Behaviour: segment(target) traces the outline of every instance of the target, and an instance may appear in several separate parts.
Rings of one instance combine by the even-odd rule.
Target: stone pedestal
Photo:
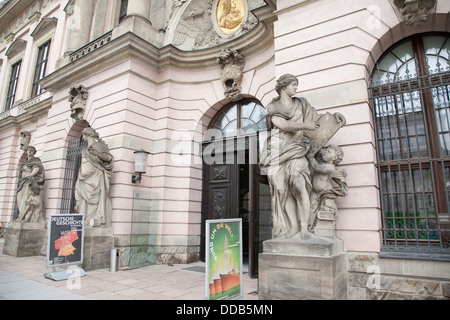
[[[114,245],[113,228],[90,227],[86,227],[84,236],[83,267],[85,271],[101,269],[110,267],[110,260],[111,250],[113,249]]]
[[[343,247],[342,241],[338,239],[332,239],[328,240],[314,236],[311,240],[289,239],[273,239],[264,242],[264,251],[259,256],[259,295],[261,300],[342,300],[347,299],[347,262]]]
[[[139,15],[128,15],[120,24],[113,29],[112,34],[112,39],[115,39],[129,32],[133,33],[144,40],[158,47],[162,45],[163,39],[163,34],[162,34],[152,26],[149,20]]]
[[[38,256],[43,254],[45,249],[45,243],[47,235],[47,231],[45,223],[12,222],[5,225],[5,238],[3,252],[4,254],[16,257],[23,257]]]

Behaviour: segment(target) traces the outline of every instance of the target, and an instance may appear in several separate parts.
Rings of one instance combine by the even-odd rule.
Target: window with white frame
[[[20,60],[12,65],[10,78],[8,88],[6,99],[6,105],[5,109],[7,110],[11,109],[14,105],[16,95],[17,91],[18,82],[21,66],[22,60]]]
[[[34,97],[42,93],[43,90],[39,82],[46,75],[46,71],[47,67],[50,48],[51,41],[48,41],[38,49],[38,56],[36,64],[34,76],[33,81],[32,93],[32,97]]]

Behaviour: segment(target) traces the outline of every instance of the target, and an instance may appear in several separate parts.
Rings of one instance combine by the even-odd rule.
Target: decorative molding
[[[82,85],[76,85],[78,86],[71,87],[69,91],[69,95],[70,95],[69,99],[71,112],[71,117],[77,121],[83,121],[84,119],[84,114],[86,103],[88,96],[88,89]]]
[[[213,47],[208,49],[189,52],[182,51],[170,45],[159,48],[153,45],[132,33],[128,32],[121,36],[110,41],[104,45],[99,47],[95,50],[82,54],[74,61],[67,63],[63,63],[61,68],[43,78],[40,83],[44,89],[54,93],[60,90],[65,90],[75,83],[79,83],[92,76],[130,59],[138,59],[156,71],[161,72],[172,67],[178,67],[188,70],[196,70],[199,68],[217,68],[217,57],[219,53],[226,45]],[[246,57],[260,53],[273,45],[273,31],[269,25],[261,22],[254,30],[251,37],[240,37],[233,42],[233,47]],[[75,51],[71,56],[76,55]]]
[[[405,24],[410,25],[415,27],[423,25],[426,21],[430,12],[434,8],[436,4],[436,0],[393,0],[394,5],[397,7],[402,19]]]
[[[228,199],[229,189],[227,188],[218,188],[212,190],[212,218],[215,219],[222,219],[226,218],[226,214],[228,211]]]
[[[258,19],[251,11],[267,5],[263,0],[233,0],[239,2],[239,13],[242,18],[238,25],[226,32],[226,27],[220,25],[220,17],[217,17],[218,13],[223,11],[218,9],[232,4],[232,0],[192,0],[183,8],[183,12],[177,17],[178,21],[172,21],[169,25],[173,30],[169,30],[171,35],[170,43],[181,50],[188,51],[194,51],[208,48],[222,44],[239,37],[254,29],[259,23]]]
[[[30,143],[31,137],[31,133],[28,131],[24,131],[20,132],[20,137],[19,141],[20,145],[20,150],[23,150],[21,151],[26,152],[28,147]]]
[[[25,48],[27,42],[25,40],[21,39],[16,39],[10,46],[5,54],[8,58],[10,58],[20,51]]]
[[[31,34],[31,38],[32,36],[35,40],[36,39],[42,36],[46,31],[56,27],[58,20],[58,19],[53,17],[51,18],[43,18],[36,27]]]
[[[238,101],[242,98],[241,94],[242,88],[243,71],[245,62],[244,57],[237,50],[227,49],[222,50],[219,55],[217,59],[218,63],[222,69],[221,78],[222,83],[225,91],[224,92],[225,96],[232,102]]]
[[[53,99],[48,92],[23,102],[15,106],[11,109],[4,112],[0,114],[0,130],[5,130],[11,127],[20,127],[26,125],[27,123],[34,122],[51,108]]]
[[[77,60],[87,54],[105,45],[111,41],[112,39],[112,31],[111,31],[107,33],[94,40],[81,48],[71,53],[69,58],[70,62],[75,62],[73,61]]]

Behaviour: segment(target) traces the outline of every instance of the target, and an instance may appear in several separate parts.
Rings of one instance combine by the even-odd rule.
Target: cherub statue
[[[310,196],[311,212],[308,227],[310,232],[314,232],[314,228],[318,219],[319,213],[324,213],[334,218],[337,212],[337,207],[335,202],[335,198],[340,197],[345,197],[348,193],[348,189],[346,181],[346,174],[345,170],[337,170],[335,166],[342,161],[344,155],[341,148],[334,146],[328,146],[317,153],[316,157],[313,157],[310,153],[308,156],[312,174],[312,191]],[[337,187],[332,186],[332,180],[336,183]]]

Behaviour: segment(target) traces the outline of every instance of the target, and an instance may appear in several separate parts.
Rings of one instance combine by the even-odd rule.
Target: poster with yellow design
[[[242,265],[243,258],[242,241],[242,219],[226,219],[222,220],[206,220],[206,243],[207,245],[205,254],[206,258],[206,274],[205,278],[206,296],[206,300],[229,300],[241,298],[243,296]]]

